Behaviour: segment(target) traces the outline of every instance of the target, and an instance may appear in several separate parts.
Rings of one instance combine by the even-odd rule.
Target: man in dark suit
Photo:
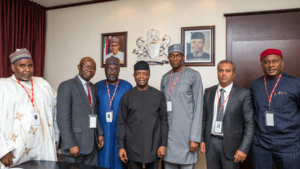
[[[203,115],[203,129],[200,147],[200,152],[204,154],[206,153],[207,169],[238,169],[239,167],[238,163],[243,162],[246,158],[251,146],[255,128],[253,115],[254,113],[250,91],[232,83],[235,75],[235,65],[229,61],[223,60],[218,63],[218,76],[219,84],[206,89],[204,94]]]
[[[57,119],[58,125],[61,135],[61,149],[63,156],[63,160],[66,162],[86,164],[98,166],[97,155],[97,150],[103,147],[104,143],[103,133],[100,122],[97,117],[97,90],[96,86],[88,81],[94,76],[96,69],[95,61],[89,57],[84,57],[78,66],[79,74],[74,78],[61,83],[58,88],[57,103]]]

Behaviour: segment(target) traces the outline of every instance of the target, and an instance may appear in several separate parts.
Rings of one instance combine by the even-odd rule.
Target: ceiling
[[[112,1],[110,0],[29,0],[35,2],[38,4],[47,8],[59,7],[71,5],[72,6],[77,5],[81,5],[95,3],[99,2]]]

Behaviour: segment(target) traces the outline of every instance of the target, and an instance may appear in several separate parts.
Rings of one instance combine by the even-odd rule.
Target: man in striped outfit
[[[254,101],[256,129],[252,149],[252,157],[254,169],[272,169],[275,162],[277,169],[297,169],[300,165],[300,87],[300,79],[282,72],[283,66],[284,66],[282,52],[277,49],[268,49],[261,53],[261,66],[265,75],[251,82],[249,88],[252,93]]]

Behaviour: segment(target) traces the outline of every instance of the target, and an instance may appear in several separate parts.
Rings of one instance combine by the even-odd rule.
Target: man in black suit
[[[232,83],[235,75],[235,65],[230,61],[223,60],[218,63],[218,76],[219,84],[206,89],[204,94],[203,115],[203,129],[200,147],[200,152],[204,154],[206,153],[207,169],[238,169],[239,167],[238,163],[245,160],[250,149],[254,135],[255,127],[253,114],[254,114],[251,95],[250,91]]]
[[[97,90],[96,86],[88,81],[94,76],[96,69],[95,61],[89,57],[84,57],[78,66],[79,74],[74,78],[61,83],[58,88],[57,101],[57,121],[61,136],[61,150],[64,162],[67,162],[93,165],[98,166],[97,150],[103,147],[104,143],[103,132],[97,116]]]

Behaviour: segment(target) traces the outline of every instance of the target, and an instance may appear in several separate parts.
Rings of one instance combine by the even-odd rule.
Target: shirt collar
[[[233,81],[231,84],[224,88],[223,88],[227,94],[228,93],[231,91],[233,85]],[[219,91],[222,87],[221,87],[219,83],[218,88]]]
[[[84,86],[85,85],[87,84],[85,83],[89,83],[88,82],[81,78],[79,74],[78,77]]]

